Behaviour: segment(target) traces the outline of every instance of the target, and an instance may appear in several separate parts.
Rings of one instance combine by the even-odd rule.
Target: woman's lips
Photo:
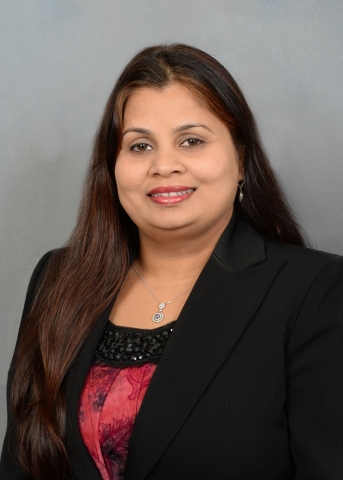
[[[165,187],[157,187],[151,190],[148,194],[152,201],[156,203],[163,204],[172,204],[179,203],[188,198],[192,195],[195,190],[194,188],[183,186],[173,186]]]

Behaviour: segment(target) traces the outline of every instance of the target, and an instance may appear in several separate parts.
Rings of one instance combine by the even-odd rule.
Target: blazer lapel
[[[219,241],[216,248],[199,277],[182,311],[152,379],[138,414],[130,441],[125,480],[143,480],[155,465],[181,426],[215,374],[222,364],[226,360],[244,332],[274,279],[282,267],[283,261],[265,261],[264,242],[263,237],[243,221],[237,219],[231,236],[232,221]],[[196,374],[200,366],[202,375]]]

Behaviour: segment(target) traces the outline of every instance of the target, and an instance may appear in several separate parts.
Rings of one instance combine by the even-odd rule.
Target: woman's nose
[[[150,174],[153,175],[169,176],[175,173],[184,173],[186,170],[185,164],[182,160],[182,154],[175,149],[169,148],[164,148],[156,151],[152,158],[150,169]]]

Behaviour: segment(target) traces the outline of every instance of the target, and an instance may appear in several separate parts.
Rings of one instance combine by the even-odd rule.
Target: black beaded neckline
[[[126,327],[114,325],[109,319],[106,324],[95,351],[93,359],[93,363],[102,365],[106,364],[121,367],[139,365],[146,363],[158,363],[175,325],[176,321],[167,324],[153,329],[146,329]]]

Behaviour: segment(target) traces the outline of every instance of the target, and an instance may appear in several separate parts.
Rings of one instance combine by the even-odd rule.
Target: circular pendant
[[[164,317],[163,313],[157,313],[152,316],[152,321],[156,323],[157,323],[161,322],[164,318]]]

